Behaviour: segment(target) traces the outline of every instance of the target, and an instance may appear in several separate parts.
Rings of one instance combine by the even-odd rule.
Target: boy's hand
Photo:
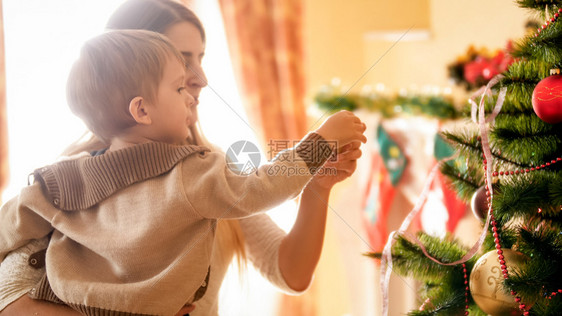
[[[326,120],[316,131],[321,136],[328,141],[336,141],[338,147],[342,147],[352,142],[359,142],[366,143],[367,139],[363,134],[366,129],[366,125],[356,116],[351,111],[342,110],[330,116]]]
[[[311,180],[311,184],[319,186],[326,189],[330,189],[337,183],[342,181],[352,175],[357,166],[357,160],[362,154],[360,147],[360,142],[355,141],[355,142],[350,143],[339,149],[335,160],[329,159]]]

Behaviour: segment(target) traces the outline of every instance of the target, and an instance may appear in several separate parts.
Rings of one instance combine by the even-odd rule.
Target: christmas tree
[[[461,129],[441,133],[456,150],[458,155],[455,160],[442,163],[439,170],[449,178],[459,197],[471,203],[474,214],[482,219],[485,238],[471,250],[450,236],[439,238],[420,232],[413,237],[402,234],[391,235],[392,270],[400,275],[413,277],[423,283],[420,292],[420,308],[409,313],[416,315],[562,315],[562,123],[562,88],[562,33],[562,1],[530,0],[517,0],[518,5],[523,9],[532,10],[546,22],[536,32],[516,41],[511,53],[515,61],[501,76],[489,84],[489,90],[474,99],[481,111],[473,112],[474,122]],[[370,254],[380,258],[381,254]]]

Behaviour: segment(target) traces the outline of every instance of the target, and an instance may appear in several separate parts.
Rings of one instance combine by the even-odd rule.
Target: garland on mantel
[[[451,98],[447,95],[430,93],[411,93],[404,92],[393,95],[389,95],[370,91],[362,93],[341,93],[337,87],[329,86],[323,88],[314,98],[314,102],[319,109],[331,113],[343,110],[353,111],[362,109],[379,113],[385,118],[391,118],[405,115],[416,116],[421,115],[441,119],[454,119],[460,117],[461,113],[456,109]]]

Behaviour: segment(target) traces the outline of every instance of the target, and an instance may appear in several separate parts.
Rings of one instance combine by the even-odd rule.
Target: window
[[[65,89],[67,76],[83,42],[103,30],[106,20],[120,2],[112,0],[80,1],[65,0],[14,0],[3,2],[4,24],[6,55],[7,111],[9,137],[10,181],[7,189],[3,194],[3,201],[18,193],[21,187],[26,185],[28,176],[34,169],[53,162],[66,147],[81,136],[86,129],[80,120],[71,113],[66,104]]]

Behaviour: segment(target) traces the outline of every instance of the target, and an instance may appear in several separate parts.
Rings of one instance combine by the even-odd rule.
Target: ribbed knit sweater
[[[237,175],[228,169],[224,155],[199,146],[174,146],[161,143],[146,143],[92,157],[83,156],[38,169],[35,173],[36,182],[22,190],[21,194],[5,204],[0,212],[0,260],[13,249],[52,233],[46,256],[47,277],[35,293],[38,297],[58,299],[87,315],[173,315],[185,304],[193,301],[205,288],[209,270],[216,220],[222,218],[242,218],[270,208],[286,200],[297,196],[312,176],[314,171],[328,159],[333,148],[318,135],[311,133],[294,148],[283,152],[272,161],[259,167],[257,171],[247,176]]]

